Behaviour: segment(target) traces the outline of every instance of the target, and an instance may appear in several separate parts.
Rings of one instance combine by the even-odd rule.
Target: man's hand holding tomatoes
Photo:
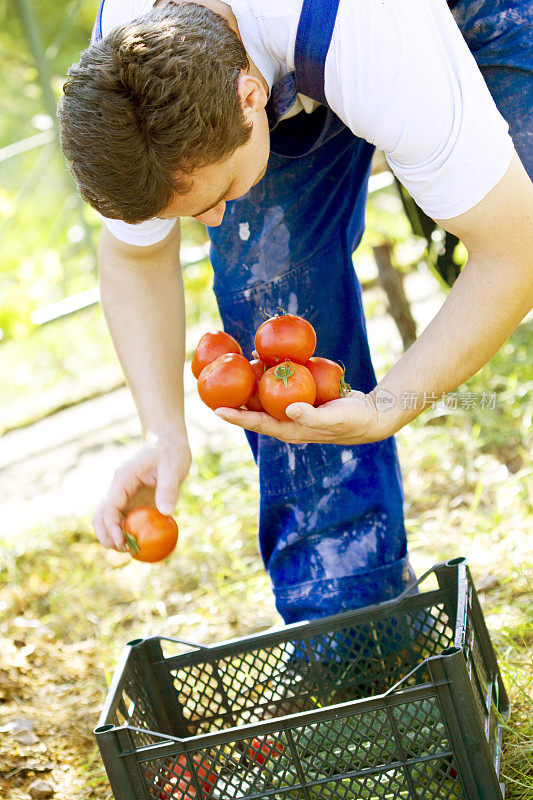
[[[127,551],[123,531],[123,517],[131,510],[140,506],[156,506],[163,515],[170,515],[174,511],[178,498],[180,485],[188,474],[192,459],[185,430],[177,430],[165,435],[154,435],[148,436],[145,444],[134,456],[119,467],[115,474],[105,497],[98,507],[92,521],[97,537],[103,546],[123,551]]]
[[[316,334],[311,324],[302,318],[289,314],[282,314],[266,320],[256,331],[254,356],[268,368],[259,382],[259,400],[265,411],[256,411],[224,407],[215,408],[217,415],[229,422],[249,430],[276,438],[289,443],[332,443],[348,445],[373,442],[391,435],[378,412],[374,395],[351,390],[344,380],[344,368],[327,359],[313,357],[316,344]],[[328,397],[336,399],[324,402]]]
[[[378,411],[373,393],[367,394],[357,391],[350,391],[346,397],[333,400],[316,408],[308,403],[297,402],[289,405],[285,412],[289,420],[278,420],[266,413],[226,408],[220,408],[216,410],[217,415],[225,420],[248,430],[273,437],[289,443],[328,443],[348,445],[367,443],[386,438],[392,434]]]

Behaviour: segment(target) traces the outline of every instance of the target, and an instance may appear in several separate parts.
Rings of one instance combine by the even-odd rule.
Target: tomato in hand
[[[285,314],[268,319],[260,325],[255,336],[254,345],[260,359],[270,367],[287,359],[303,365],[311,358],[316,347],[316,334],[312,325],[303,318],[289,314]]]
[[[205,367],[200,374],[198,381],[198,391],[201,399],[213,410],[222,407],[238,408],[247,402],[252,395],[255,383],[255,376],[254,371],[249,361],[240,354],[230,353],[218,357],[215,361]]]
[[[129,512],[124,520],[123,527],[126,543],[132,557],[137,560],[152,563],[160,561],[167,557],[175,548],[178,538],[178,525],[172,517],[161,514],[155,507],[141,506]]]
[[[242,355],[242,350],[238,342],[230,335],[223,331],[211,331],[204,334],[199,341],[194,354],[191,366],[193,374],[198,380],[200,374],[204,367],[211,363],[220,356],[229,353],[234,353]]]
[[[295,402],[305,402],[313,405],[316,395],[316,389],[312,375],[306,367],[287,360],[282,363],[268,369],[264,374],[259,383],[259,399],[265,411],[272,416],[279,420],[289,420],[285,412],[288,405]]]
[[[255,378],[255,382],[252,395],[245,405],[248,410],[255,411],[262,411],[264,410],[259,398],[258,390],[259,382],[263,375],[266,369],[266,365],[259,359],[253,359],[250,363],[254,372]]]
[[[332,400],[344,397],[352,389],[344,380],[344,369],[337,363],[329,359],[318,357],[312,357],[305,365],[312,375],[316,386],[316,397],[314,405],[317,407]]]

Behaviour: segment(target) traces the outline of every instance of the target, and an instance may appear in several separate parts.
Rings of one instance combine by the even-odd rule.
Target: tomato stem
[[[286,360],[286,361],[280,364],[275,368],[274,373],[275,377],[279,380],[283,380],[285,388],[287,388],[287,382],[288,378],[295,374],[294,368],[290,361]]]
[[[342,369],[342,374],[340,382],[339,391],[339,397],[344,398],[348,393],[352,391],[351,386],[345,382],[344,378],[345,372],[345,367],[342,361],[338,361]]]
[[[132,555],[139,553],[140,549],[138,544],[135,538],[128,533],[124,532],[124,536],[126,544],[128,549]]]
[[[339,397],[344,398],[348,393],[352,391],[351,388],[349,384],[345,382],[344,377],[341,377],[339,391]]]
[[[276,306],[276,313],[272,313],[271,311],[267,311],[264,307],[261,311],[261,313],[265,320],[271,320],[276,318],[287,314],[286,310],[280,306]]]

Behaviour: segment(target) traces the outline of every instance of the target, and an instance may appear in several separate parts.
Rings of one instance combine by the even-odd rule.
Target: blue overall
[[[209,228],[215,292],[225,329],[239,341],[246,356],[251,357],[255,331],[267,314],[280,307],[308,319],[317,330],[317,354],[343,362],[351,387],[367,393],[377,384],[369,351],[359,283],[351,257],[363,234],[365,205],[373,146],[356,136],[327,108],[324,93],[324,64],[337,12],[338,0],[304,0],[295,47],[296,71],[274,85],[267,109],[271,131],[271,153],[265,177],[241,199],[228,202],[221,227]],[[404,522],[402,481],[394,438],[356,446],[307,444],[291,445],[270,437],[247,432],[247,437],[260,473],[259,543],[261,554],[272,583],[277,608],[287,623],[322,616],[386,600],[399,594],[414,577],[408,558]],[[297,90],[324,104],[311,115],[301,114],[279,122],[295,101]],[[457,0],[452,11],[470,33],[469,5],[479,8],[480,4]],[[510,109],[511,130],[522,136],[524,113],[519,107]],[[504,67],[532,78],[522,52],[517,52],[518,65],[505,62]],[[525,7],[524,3],[487,0],[486,6]],[[92,40],[101,38],[101,3]],[[489,66],[499,69],[496,56]]]

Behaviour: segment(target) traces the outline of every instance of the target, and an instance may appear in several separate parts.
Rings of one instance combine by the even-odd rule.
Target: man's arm
[[[411,347],[368,395],[357,392],[316,409],[306,404],[294,404],[286,409],[293,422],[279,422],[263,414],[225,409],[218,415],[243,427],[292,442],[329,442],[343,444],[355,444],[374,441],[390,436],[422,412],[424,396],[439,396],[454,389],[473,375],[492,358],[533,304],[533,185],[516,154],[503,179],[472,209],[452,219],[435,221],[464,242],[469,252],[468,261],[439,312]],[[421,401],[416,407],[402,409],[400,399],[404,393],[417,393]],[[376,399],[380,390],[393,396],[394,405],[382,411]]]
[[[191,460],[184,420],[183,371],[185,344],[185,318],[183,283],[179,260],[180,229],[178,224],[161,243],[141,247],[121,243],[105,227],[102,232],[99,249],[101,302],[114,344],[138,410],[142,425],[144,445],[136,455],[117,470],[106,496],[95,513],[93,523],[98,537],[105,546],[123,548],[122,515],[131,508],[154,500],[162,513],[171,513],[176,505],[179,486],[188,473]]]
[[[413,345],[379,383],[374,391],[387,390],[399,400],[403,392],[420,392],[418,397],[423,399],[425,393],[439,396],[454,389],[477,372],[492,358],[533,305],[533,185],[519,159],[515,153],[504,178],[484,199],[468,212],[449,220],[435,220],[439,225],[462,240],[468,251],[468,260],[439,312]],[[429,399],[425,405],[420,401],[417,409],[400,409],[399,401],[392,410],[383,414],[383,421],[391,413],[385,427],[394,432],[409,422],[430,404]]]

